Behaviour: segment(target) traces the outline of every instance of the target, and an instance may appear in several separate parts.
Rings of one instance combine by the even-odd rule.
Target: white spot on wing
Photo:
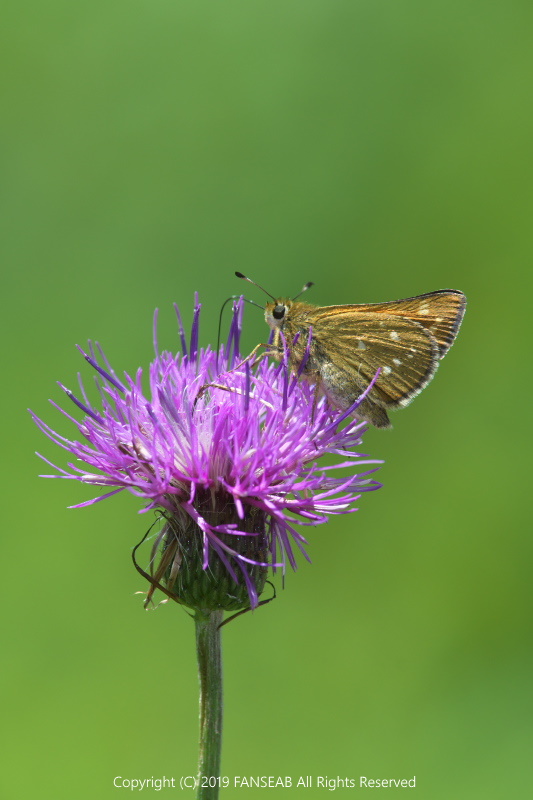
[[[391,339],[396,341],[400,338],[398,333],[395,331],[391,331],[390,333],[390,337]]]
[[[419,308],[419,313],[422,315],[428,315],[429,313],[429,308],[426,306],[428,305],[424,305]]]
[[[391,367],[387,366],[384,366],[382,371],[384,375],[389,375],[392,371]]]
[[[394,357],[393,362],[396,366],[400,366],[402,364],[401,360],[395,358]]]
[[[360,350],[366,350],[366,344],[361,340],[359,340],[358,343],[357,348]]]

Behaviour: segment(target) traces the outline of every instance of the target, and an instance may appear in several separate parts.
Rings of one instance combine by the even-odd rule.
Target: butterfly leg
[[[236,366],[222,374],[228,374],[241,368],[246,362],[250,361],[254,367],[256,365],[265,357],[271,354],[270,350],[272,346],[266,343],[260,343],[253,349],[251,353]],[[228,391],[236,391],[236,390],[218,383],[208,383],[201,386],[194,400],[193,406],[195,406],[201,397],[204,395],[208,388],[216,388]],[[262,353],[259,358],[255,359],[256,353],[263,347],[269,348]]]
[[[271,350],[271,346],[267,343],[260,343],[253,349],[251,353],[236,366],[227,372],[234,371],[242,367],[246,362],[251,361],[252,365],[258,364],[264,357],[269,355],[270,353],[268,349],[264,351],[256,361],[254,360],[257,353],[262,347],[270,348]]]

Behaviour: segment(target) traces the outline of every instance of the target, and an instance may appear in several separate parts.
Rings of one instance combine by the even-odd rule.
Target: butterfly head
[[[271,330],[282,329],[290,315],[290,313],[292,306],[292,300],[285,298],[279,298],[272,302],[265,305],[265,319]]]
[[[300,310],[305,304],[294,302],[299,296],[315,284],[311,282],[306,283],[298,294],[293,299],[283,298],[276,298],[265,290],[261,286],[239,272],[235,272],[236,276],[258,287],[274,301],[267,303],[265,307],[265,319],[270,328],[275,331],[282,329],[289,319],[291,310],[295,306]]]

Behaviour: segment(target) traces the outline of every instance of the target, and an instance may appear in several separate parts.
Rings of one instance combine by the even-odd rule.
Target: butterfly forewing
[[[339,312],[321,320],[318,336],[313,335],[314,348],[313,355],[319,366],[324,391],[332,397],[343,397],[352,403],[361,391],[366,388],[379,368],[380,373],[372,391],[372,397],[379,403],[389,406],[406,405],[431,379],[438,365],[439,354],[438,345],[428,330],[417,323],[404,318],[369,312]],[[334,347],[327,346],[334,341]]]
[[[339,313],[349,312],[354,313],[364,312],[373,313],[379,316],[391,315],[406,318],[418,323],[428,330],[437,341],[439,348],[439,359],[447,353],[457,334],[466,308],[466,299],[464,293],[453,290],[442,290],[400,300],[374,304],[366,304],[322,307],[318,309],[317,322],[321,326],[325,318],[335,317]]]

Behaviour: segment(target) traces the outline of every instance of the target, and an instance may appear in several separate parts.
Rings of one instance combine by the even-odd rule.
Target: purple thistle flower
[[[157,352],[156,316],[154,323],[155,359],[150,366],[148,391],[142,388],[142,369],[133,377],[118,378],[98,344],[83,355],[96,372],[101,403],[98,408],[91,404],[80,379],[80,399],[62,387],[85,416],[81,423],[52,403],[77,426],[82,441],[64,438],[31,412],[36,423],[49,438],[89,468],[69,463],[67,470],[50,463],[60,474],[42,476],[72,479],[110,490],[73,508],[90,505],[125,489],[147,501],[142,510],[158,509],[165,524],[155,537],[150,562],[151,595],[157,586],[179,602],[192,608],[233,610],[257,606],[269,568],[285,571],[287,563],[296,569],[295,547],[309,560],[304,548],[307,542],[293,525],[314,525],[326,522],[330,516],[356,511],[353,505],[361,493],[381,486],[369,477],[378,467],[337,478],[334,471],[348,467],[352,470],[382,463],[355,452],[367,425],[352,416],[363,396],[346,412],[331,408],[324,397],[316,402],[314,388],[290,373],[286,357],[277,365],[264,358],[252,368],[249,359],[242,364],[239,350],[243,305],[242,297],[235,305],[228,340],[218,351],[198,349],[200,305],[196,303],[189,344],[176,306],[182,353]],[[320,458],[331,453],[341,458],[334,466],[318,466]]]

